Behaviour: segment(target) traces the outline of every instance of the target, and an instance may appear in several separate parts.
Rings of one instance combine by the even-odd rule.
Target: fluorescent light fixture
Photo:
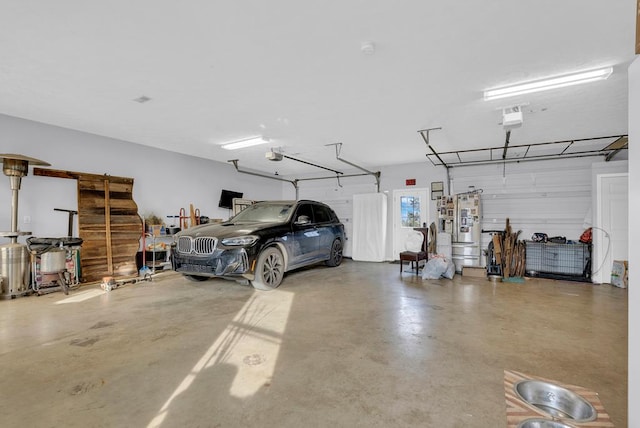
[[[222,148],[228,150],[232,150],[249,147],[258,145],[268,143],[268,140],[263,138],[262,136],[258,136],[247,139],[234,142],[221,145]]]
[[[553,89],[579,84],[600,80],[606,80],[612,73],[613,67],[606,68],[562,76],[500,88],[492,89],[484,91],[484,100],[491,100]]]

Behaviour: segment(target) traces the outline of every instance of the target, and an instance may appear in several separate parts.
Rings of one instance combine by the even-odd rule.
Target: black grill
[[[183,264],[176,270],[179,272],[197,272],[204,273],[215,274],[215,272],[211,266],[202,265],[188,264]]]

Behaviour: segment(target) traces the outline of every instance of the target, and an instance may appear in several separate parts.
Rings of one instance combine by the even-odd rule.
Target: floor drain
[[[264,361],[264,357],[258,354],[253,354],[245,357],[244,356],[243,362],[248,365],[252,366],[262,364]]]

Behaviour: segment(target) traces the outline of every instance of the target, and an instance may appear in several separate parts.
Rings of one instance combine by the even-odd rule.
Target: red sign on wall
[[[406,179],[406,186],[412,186],[416,185],[416,179]]]

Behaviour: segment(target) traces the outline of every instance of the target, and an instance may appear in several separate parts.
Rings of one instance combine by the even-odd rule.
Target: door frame
[[[429,201],[430,203],[429,194],[429,189],[425,188],[405,188],[403,189],[394,189],[392,197],[392,252],[392,260],[397,260],[400,252],[405,250],[403,248],[399,248],[399,235],[400,213],[398,208],[397,210],[397,202],[400,196],[403,196],[407,194],[411,194],[418,195],[422,198],[424,196],[423,202],[421,202],[421,214],[423,214],[422,222],[429,225]]]
[[[608,178],[625,177],[628,183],[629,176],[628,172],[624,173],[618,173],[598,174],[596,177],[596,213],[595,224],[592,236],[593,249],[592,258],[592,270],[600,269],[592,275],[592,282],[600,284],[604,283],[606,278],[602,269],[606,260],[604,258],[606,251],[606,244],[611,244],[605,240],[603,229],[602,218],[603,205],[602,207],[602,180]],[[611,254],[607,254],[608,258]],[[628,224],[627,231],[628,233]]]

